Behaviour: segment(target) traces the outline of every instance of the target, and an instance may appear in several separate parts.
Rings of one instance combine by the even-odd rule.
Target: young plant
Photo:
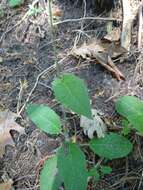
[[[87,167],[86,158],[78,143],[74,142],[69,138],[67,138],[66,129],[64,132],[66,139],[55,155],[54,155],[46,161],[40,175],[40,190],[57,190],[63,183],[66,190],[87,190],[87,182],[89,177],[93,176],[96,180],[100,178],[98,174],[97,168],[93,167],[88,172]],[[52,86],[56,100],[60,103],[66,108],[82,116],[84,116],[92,120],[93,119],[87,87],[85,85],[83,80],[72,74],[62,73],[59,65],[56,58],[56,49],[53,44],[53,50],[55,54],[55,61],[57,73],[58,77],[53,81]],[[96,138],[92,139],[89,143],[89,147],[94,153],[103,158],[110,159],[114,159],[123,157],[128,155],[132,149],[132,145],[130,141],[124,137],[120,135],[114,133],[105,134],[105,137],[100,139]],[[44,105],[30,104],[27,108],[27,112],[29,117],[37,126],[39,128],[45,132],[52,135],[54,134],[59,135],[63,131],[61,122],[59,116],[49,107]],[[48,1],[49,12],[51,31],[51,36],[54,42],[54,35],[55,33],[53,25],[53,21],[51,5],[52,0]],[[101,167],[100,173],[105,174],[112,172],[109,168]],[[66,123],[66,117],[65,120]]]
[[[90,175],[91,177],[91,172],[88,171],[86,167],[86,159],[84,154],[77,143],[73,143],[71,139],[67,139],[59,149],[55,155],[46,161],[40,176],[40,190],[57,190],[63,182],[66,190],[80,190],[78,189],[87,190],[87,180]],[[65,73],[67,74],[61,74],[58,78],[53,81],[52,86],[55,96],[55,98],[67,108],[76,113],[80,115],[83,115],[91,119],[92,119],[90,100],[88,95],[88,91],[83,81],[75,75]],[[127,156],[132,150],[132,145],[130,141],[126,138],[120,135],[114,133],[106,134],[104,138],[94,138],[89,142],[89,146],[94,153],[100,157],[105,158],[110,160]],[[36,124],[38,128],[51,135],[56,134],[56,135],[62,133],[62,125],[59,117],[50,107],[43,105],[31,104],[27,106],[27,112],[30,119]],[[102,168],[102,173],[105,173],[110,168]]]

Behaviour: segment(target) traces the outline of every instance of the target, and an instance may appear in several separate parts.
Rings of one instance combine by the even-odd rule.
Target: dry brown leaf
[[[3,153],[4,147],[6,144],[13,144],[13,143],[10,133],[9,134],[10,129],[12,129],[16,130],[20,132],[24,132],[24,129],[19,125],[15,122],[16,114],[8,110],[4,110],[6,111],[1,111],[0,114],[0,157]]]
[[[12,180],[9,180],[9,181],[2,183],[0,183],[0,190],[11,190],[12,188],[12,182],[13,184]]]
[[[118,27],[115,28],[109,33],[105,36],[104,35],[104,39],[109,40],[107,41],[114,42],[119,41],[121,32],[120,28],[116,28]]]
[[[99,138],[104,137],[107,129],[107,126],[106,125],[101,118],[97,110],[96,109],[92,109],[92,111],[93,119],[89,119],[83,116],[81,116],[80,121],[80,125],[83,129],[86,136],[87,135],[91,140],[94,136],[94,132],[98,133],[97,134],[98,139]]]
[[[93,56],[97,53],[105,52],[105,50],[103,46],[102,46],[100,41],[93,39],[95,40],[93,40],[90,42],[86,44],[87,43],[85,43],[78,48],[74,48],[71,53],[71,54],[75,56],[82,57],[84,59],[88,58],[89,57],[91,58],[96,56]]]
[[[114,75],[118,81],[123,80],[125,79],[124,75],[120,72],[116,65],[115,65],[112,60],[113,56],[114,58],[126,52],[123,47],[122,49],[118,44],[100,41],[101,40],[92,40],[92,42],[87,44],[84,43],[81,47],[77,48],[74,48],[70,54],[76,57],[81,57],[85,59],[94,58],[96,59],[98,63],[99,63]]]
[[[109,42],[102,41],[98,40],[92,39],[92,41],[86,44],[87,43],[85,43],[78,48],[74,48],[71,52],[72,55],[78,57],[82,57],[83,59],[92,58],[96,58],[99,54],[103,56],[104,57],[108,57],[106,56],[110,53],[109,52],[113,55],[110,55],[110,56],[115,58],[120,55],[126,52],[127,51],[123,48],[119,46],[121,45]]]
[[[53,16],[57,17],[61,17],[63,15],[63,11],[57,6],[55,6],[52,8],[52,12]]]

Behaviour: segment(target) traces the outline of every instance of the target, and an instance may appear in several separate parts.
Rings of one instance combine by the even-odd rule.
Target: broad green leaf
[[[108,166],[102,166],[100,170],[104,175],[106,174],[110,174],[112,172],[112,168]]]
[[[24,1],[22,0],[10,0],[9,2],[9,6],[12,7],[21,6],[19,5],[23,4]]]
[[[87,178],[88,176],[86,168],[86,162],[85,157],[83,153],[77,145],[69,142],[70,143],[65,143],[61,148],[58,153],[58,167],[59,171],[64,183],[65,187],[66,190],[86,190],[87,188]]]
[[[45,132],[49,134],[59,134],[61,131],[61,124],[59,116],[50,108],[48,106],[35,104],[30,104],[27,108],[27,112],[30,119],[34,122],[36,126]]]
[[[137,98],[133,96],[122,96],[124,97],[120,97],[117,101],[115,107],[116,105],[116,109],[118,113],[128,119],[128,120],[135,129],[137,130],[141,133],[143,133],[143,102]]]
[[[53,185],[53,189],[51,190],[58,190],[62,183],[63,183],[62,176],[61,178],[59,171],[58,173],[55,180]],[[49,189],[48,188],[48,190],[49,190]]]
[[[92,117],[91,111],[90,102],[87,89],[83,81],[79,78],[71,74],[64,74],[59,77],[61,78],[56,79],[52,84],[56,99],[66,107],[77,113],[81,115],[83,115],[91,119]]]
[[[132,145],[130,141],[124,137],[120,135],[113,133],[109,133],[111,134],[106,134],[104,138],[97,139],[97,138],[90,141],[90,147],[98,156],[103,157],[109,159],[113,159],[120,158],[126,156],[130,153],[132,149]]]
[[[61,183],[60,179],[58,175],[57,162],[57,156],[55,156],[53,157],[48,159],[45,163],[40,175],[40,190],[57,190],[59,187]],[[57,182],[59,183],[56,183]]]

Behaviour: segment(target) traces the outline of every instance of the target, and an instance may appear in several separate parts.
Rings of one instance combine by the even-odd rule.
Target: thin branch
[[[81,17],[83,18],[72,19],[68,19],[61,21],[53,23],[53,25],[57,25],[69,22],[79,22],[85,20],[94,20],[109,21],[117,21],[121,22],[122,20],[123,19],[119,19],[110,17],[106,18],[108,17],[104,18],[106,17]]]
[[[138,34],[138,49],[141,50],[141,47],[142,43],[141,45],[142,41],[142,32],[143,18],[142,10],[143,4],[143,0],[141,5],[140,6],[139,10],[139,14],[138,18],[139,16],[139,21]]]

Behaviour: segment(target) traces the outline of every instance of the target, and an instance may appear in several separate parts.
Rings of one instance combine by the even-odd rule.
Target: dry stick
[[[143,0],[142,1],[142,3],[139,8],[139,21],[138,34],[138,50],[141,50],[142,37],[142,33],[143,21],[142,9],[143,5]]]
[[[20,88],[18,96],[17,109],[17,115],[19,112],[19,110],[21,106],[21,102],[24,90],[23,87],[24,87],[21,80],[20,81]]]
[[[143,177],[143,172],[142,170],[141,178],[138,186],[138,190],[141,190],[142,189],[141,185],[142,187]]]
[[[121,79],[124,79],[124,76],[114,64],[112,60],[111,61],[111,57],[110,60],[108,55],[108,59],[106,64],[105,60],[102,60],[104,59],[100,56],[101,55],[96,53],[96,57],[95,57],[98,62],[109,71],[113,73],[119,82]]]
[[[78,43],[80,39],[82,32],[83,34],[84,24],[84,18],[81,22],[81,29],[80,29],[78,34],[75,39],[74,46],[75,49],[76,47],[76,46]],[[86,16],[86,9],[87,5],[86,4],[86,0],[82,0],[84,1],[84,9],[83,18],[87,17]]]
[[[108,54],[108,62],[109,66],[111,66],[114,70],[115,71],[117,76],[119,76],[119,81],[121,79],[125,80],[125,77],[118,68],[113,62],[110,56]]]
[[[53,25],[57,25],[69,22],[78,22],[84,20],[94,20],[109,21],[117,21],[121,22],[123,20],[115,18],[108,17],[110,18],[100,17],[81,17],[83,18],[72,19],[68,19],[54,23]]]
[[[18,114],[17,112],[18,116],[20,116],[22,112],[26,106],[26,105],[29,101],[30,98],[34,91],[37,86],[39,80],[42,75],[43,75],[51,69],[51,67],[48,68],[43,71],[38,75],[35,83],[27,98],[25,102],[21,108],[18,112]],[[52,70],[53,68],[54,64],[53,66],[52,64]]]
[[[122,181],[126,180],[124,181],[131,180],[140,180],[141,177],[135,176],[130,176],[132,177],[128,177],[124,178],[125,177],[120,178],[117,182],[110,186],[111,188],[116,186],[121,183],[122,183]]]
[[[20,115],[25,108],[27,103],[29,102],[31,96],[36,88],[38,84],[39,80],[41,77],[42,76],[47,73],[54,69],[56,69],[56,64],[55,64],[51,65],[51,66],[47,68],[43,71],[37,76],[36,81],[27,98],[25,102],[21,108],[18,113],[18,116],[20,116]],[[66,57],[64,58],[58,62],[59,65],[66,59],[68,58]]]

